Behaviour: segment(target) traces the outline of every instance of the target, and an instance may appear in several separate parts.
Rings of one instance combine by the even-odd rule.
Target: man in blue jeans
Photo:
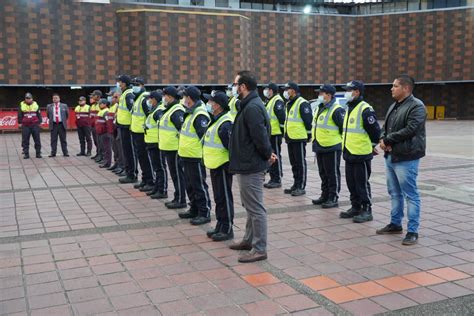
[[[403,245],[413,245],[417,243],[420,214],[420,198],[417,186],[417,177],[420,158],[425,157],[426,141],[425,123],[426,119],[426,110],[422,101],[414,97],[412,93],[415,85],[414,79],[407,75],[400,75],[394,80],[391,92],[395,102],[389,107],[380,141],[380,148],[385,151],[385,159],[388,191],[391,198],[391,219],[390,224],[376,231],[377,234],[402,234],[402,221],[404,214],[404,200],[407,200],[407,212],[408,222],[407,233],[402,242]]]

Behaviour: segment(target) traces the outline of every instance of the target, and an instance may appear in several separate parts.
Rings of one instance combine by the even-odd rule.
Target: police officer
[[[371,163],[374,144],[378,144],[380,133],[380,128],[373,108],[363,99],[364,86],[363,82],[354,80],[348,83],[344,88],[346,91],[345,98],[348,102],[343,124],[343,137],[342,141],[343,157],[346,163],[345,166],[346,182],[350,192],[351,207],[349,210],[340,213],[340,218],[353,218],[353,222],[360,223],[373,220],[371,205],[371,190],[369,180],[371,172]]]
[[[298,85],[293,82],[288,82],[284,87],[284,96],[287,101],[286,106],[287,110],[285,124],[285,139],[288,145],[289,160],[292,167],[294,182],[291,188],[283,190],[285,194],[290,194],[293,196],[299,196],[305,194],[306,179],[307,175],[306,152],[306,142],[311,138],[312,120],[313,119],[311,105],[300,95],[300,91]]]
[[[90,158],[97,161],[95,162],[98,162],[102,157],[101,153],[99,149],[98,137],[96,133],[95,126],[95,122],[97,118],[97,115],[100,109],[99,102],[102,97],[102,92],[99,90],[95,90],[89,95],[90,105],[90,116],[91,132],[93,141],[96,148],[96,154]]]
[[[278,93],[278,86],[273,83],[269,83],[265,88],[263,92],[264,95],[267,100],[266,108],[270,119],[271,129],[271,139],[272,150],[278,157],[275,163],[269,168],[270,178],[269,182],[263,185],[266,188],[281,188],[281,178],[283,173],[282,168],[281,152],[282,136],[284,132],[284,127],[286,116],[284,101]]]
[[[116,123],[118,130],[119,136],[121,140],[123,157],[124,157],[124,164],[126,176],[119,179],[119,183],[133,183],[137,182],[137,165],[134,153],[130,129],[130,125],[132,121],[132,113],[134,104],[135,96],[132,89],[131,82],[131,78],[127,75],[121,75],[117,77],[117,86],[122,92],[121,96],[120,96],[117,110]]]
[[[190,218],[191,225],[201,225],[210,222],[210,216],[211,202],[206,181],[206,171],[202,163],[203,152],[202,145],[202,140],[205,134],[210,121],[210,117],[203,102],[200,99],[201,93],[199,89],[193,86],[188,86],[183,93],[186,110],[184,122],[180,130],[178,156],[182,159],[185,175],[186,189],[190,202],[190,210],[178,214],[180,218]]]
[[[100,109],[97,116],[95,127],[99,142],[100,149],[103,157],[102,163],[98,166],[101,168],[106,168],[110,167],[111,163],[111,155],[112,147],[110,134],[112,127],[112,117],[108,116],[109,108],[108,109],[109,103],[106,99],[100,99],[99,104]]]
[[[168,166],[175,190],[173,200],[165,203],[165,206],[170,209],[186,208],[186,189],[184,173],[182,163],[178,156],[179,132],[183,124],[185,109],[179,102],[179,97],[177,89],[174,87],[170,86],[163,89],[163,98],[162,100],[165,107],[163,114],[159,122],[158,128],[159,148],[166,158]]]
[[[235,87],[231,84],[229,84],[226,89],[226,94],[229,98],[229,103],[230,113],[232,117],[233,120],[237,114],[238,110],[240,106],[240,100],[238,99],[238,95],[236,87]]]
[[[112,148],[114,158],[114,162],[112,166],[106,169],[116,173],[120,173],[123,169],[123,158],[121,152],[122,151],[120,141],[118,134],[116,123],[116,115],[118,107],[118,101],[121,93],[119,92],[117,88],[113,88],[108,94],[107,100],[109,101],[110,105],[109,109],[108,116],[113,118],[112,122],[113,122]]]
[[[42,158],[41,153],[40,126],[42,118],[38,104],[33,100],[33,95],[29,92],[25,94],[25,99],[20,104],[18,115],[18,124],[22,131],[22,140],[23,158],[28,160],[29,156],[29,152],[30,134],[33,139],[35,144],[36,158]]]
[[[149,93],[145,91],[144,79],[140,77],[137,77],[132,80],[133,88],[132,86],[133,92],[136,97],[134,103],[130,128],[133,142],[134,151],[140,166],[142,179],[140,183],[134,185],[134,188],[144,192],[152,191],[154,187],[152,171],[144,137],[144,128],[145,120],[149,113],[149,109],[147,105],[147,97]]]
[[[158,142],[159,141],[158,134],[158,123],[162,116],[165,108],[164,104],[162,102],[162,91],[152,91],[147,101],[147,106],[150,108],[149,113],[145,121],[145,142],[155,176],[154,187],[152,191],[147,192],[147,195],[154,199],[162,199],[168,197],[167,191],[168,185],[166,159],[159,147]]]
[[[90,121],[90,106],[86,103],[86,99],[83,95],[79,99],[78,104],[75,109],[77,131],[80,144],[80,152],[75,156],[91,156],[92,145]],[[87,144],[87,153],[86,150],[86,142]]]
[[[338,195],[340,191],[340,161],[342,149],[342,129],[345,111],[336,101],[335,95],[336,91],[333,85],[325,84],[316,90],[319,94],[318,98],[319,104],[314,117],[312,136],[313,142],[313,150],[316,155],[319,174],[321,181],[321,195],[318,199],[311,201],[316,205],[320,205],[324,208],[338,207]]]
[[[229,112],[228,98],[224,92],[218,91],[214,91],[210,94],[204,94],[204,97],[209,100],[207,104],[207,111],[212,114],[212,121],[205,135],[203,149],[203,158],[204,164],[210,171],[212,187],[214,195],[215,209],[217,222],[215,227],[207,232],[207,236],[215,241],[220,241],[232,239],[234,235],[232,230],[234,214],[232,187],[233,176],[229,171],[229,153],[228,149],[230,137],[230,133],[232,129],[232,118]]]

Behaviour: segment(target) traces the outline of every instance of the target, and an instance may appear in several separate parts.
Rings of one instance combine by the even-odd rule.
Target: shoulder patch
[[[304,109],[304,113],[310,113],[311,109],[309,107],[305,107]]]
[[[183,122],[184,122],[184,116],[180,116],[180,121]]]
[[[370,124],[374,124],[375,122],[376,121],[374,116],[369,116],[367,119],[368,123]]]
[[[206,127],[208,123],[207,120],[203,120],[205,119],[201,120],[201,125],[202,127]]]

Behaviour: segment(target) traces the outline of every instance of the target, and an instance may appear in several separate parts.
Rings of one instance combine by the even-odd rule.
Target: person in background
[[[25,94],[25,99],[20,104],[18,115],[18,124],[21,129],[22,133],[22,141],[23,159],[30,159],[29,153],[30,139],[30,134],[33,139],[35,144],[36,158],[42,158],[41,153],[40,125],[42,121],[42,118],[38,104],[33,100],[33,95],[29,92]]]
[[[102,92],[99,90],[95,90],[89,95],[90,105],[90,120],[91,132],[93,141],[96,148],[96,154],[90,158],[97,161],[101,160],[101,154],[99,150],[98,138],[96,134],[95,126],[95,122],[97,117],[97,115],[100,109],[99,106],[99,102],[102,97]]]
[[[102,154],[103,158],[102,163],[98,166],[101,168],[106,168],[110,167],[111,163],[111,150],[112,152],[111,143],[111,132],[113,132],[113,127],[112,118],[107,116],[109,109],[108,110],[109,102],[105,99],[100,99],[99,104],[99,113],[98,111],[95,127],[99,142],[99,144]]]
[[[78,104],[75,109],[76,121],[77,130],[80,146],[80,152],[75,156],[90,156],[92,148],[91,128],[90,119],[90,106],[86,103],[86,99],[83,95],[79,99]],[[87,145],[87,153],[86,150],[86,143]]]
[[[67,146],[67,142],[66,138],[67,134],[67,122],[69,115],[68,106],[65,104],[60,102],[60,98],[58,94],[54,92],[52,99],[53,103],[47,105],[47,114],[49,121],[49,128],[51,136],[51,152],[49,157],[56,157],[58,137],[59,136],[60,141],[63,154],[64,157],[69,157]]]

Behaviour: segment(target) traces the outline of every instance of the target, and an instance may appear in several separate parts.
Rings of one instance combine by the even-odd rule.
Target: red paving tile
[[[394,291],[400,291],[418,287],[418,285],[417,284],[410,281],[401,277],[395,276],[397,277],[392,277],[383,279],[375,280],[375,282],[376,282],[388,289]]]
[[[453,281],[471,277],[467,274],[454,269],[449,267],[445,267],[447,268],[443,268],[431,270],[427,271],[427,272],[445,280],[449,281]]]
[[[334,288],[321,291],[320,294],[324,296],[332,301],[337,304],[344,303],[350,301],[357,300],[363,298],[361,295],[354,291],[346,287],[336,287],[338,288]]]
[[[402,276],[406,279],[422,286],[426,286],[445,282],[445,280],[435,276],[435,275],[431,274],[427,272],[419,272],[415,273],[409,274]]]
[[[273,284],[280,282],[278,279],[271,274],[267,272],[262,273],[243,276],[242,278],[250,284],[257,287],[258,286]]]
[[[316,291],[324,290],[325,289],[332,288],[340,286],[340,284],[332,279],[328,277],[324,276],[318,276],[314,277],[301,280],[300,281],[307,286]]]
[[[386,294],[391,292],[392,291],[372,281],[368,281],[370,282],[366,282],[355,284],[349,285],[348,288],[349,288],[360,294],[365,297],[369,297],[381,295]]]

